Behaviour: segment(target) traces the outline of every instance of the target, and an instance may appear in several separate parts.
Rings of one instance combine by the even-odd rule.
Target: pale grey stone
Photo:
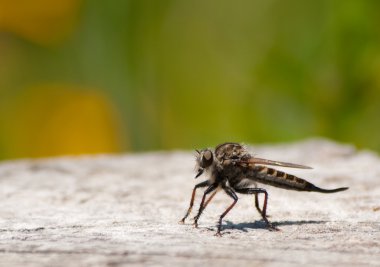
[[[269,192],[268,211],[270,218],[282,231],[276,233],[266,230],[253,204],[253,197],[241,195],[237,204],[225,218],[222,238],[214,236],[216,231],[215,224],[219,216],[232,200],[222,192],[218,193],[199,221],[199,229],[193,229],[191,219],[184,225],[178,224],[188,206],[193,186],[203,178],[194,179],[194,153],[180,151],[117,155],[106,155],[79,157],[64,157],[47,159],[11,161],[0,163],[0,266],[192,266],[196,265],[221,266],[341,266],[380,266],[380,159],[375,153],[368,151],[358,151],[352,146],[339,144],[321,139],[313,139],[298,143],[255,146],[251,147],[252,152],[260,157],[297,163],[312,166],[313,170],[282,169],[308,180],[319,187],[330,188],[349,186],[349,191],[330,194],[288,191],[263,185]],[[196,210],[201,197],[201,190],[197,193]]]

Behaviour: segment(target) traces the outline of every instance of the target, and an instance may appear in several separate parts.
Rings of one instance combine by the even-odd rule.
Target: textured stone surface
[[[177,224],[187,208],[194,183],[194,157],[192,152],[163,152],[122,155],[104,155],[93,157],[68,157],[39,160],[8,161],[0,164],[0,266],[131,266],[172,265],[190,266],[198,264],[217,265],[223,264],[271,266],[275,265],[288,266],[304,265],[313,266],[380,266],[380,160],[376,154],[366,151],[357,151],[350,146],[342,145],[323,140],[311,140],[293,144],[260,146],[252,147],[251,151],[261,157],[298,163],[313,166],[313,170],[285,169],[290,173],[298,175],[323,188],[350,186],[348,191],[332,194],[328,194],[288,191],[266,186],[269,193],[268,211],[273,222],[280,228],[281,232],[271,232],[266,229],[253,205],[253,196],[241,196],[236,206],[226,217],[222,238],[214,236],[216,219],[232,201],[221,191],[210,204],[200,220],[199,229],[194,229],[189,221],[184,225]],[[197,205],[201,195],[201,189],[197,196]]]

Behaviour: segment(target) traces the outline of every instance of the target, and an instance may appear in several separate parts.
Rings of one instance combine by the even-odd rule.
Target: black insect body
[[[255,195],[255,206],[265,222],[269,230],[279,230],[275,226],[270,223],[266,214],[268,198],[268,194],[266,190],[261,188],[257,188],[257,183],[267,184],[273,186],[289,190],[306,191],[325,193],[332,193],[347,190],[349,187],[338,188],[329,190],[320,188],[300,178],[265,166],[270,165],[284,167],[310,169],[310,167],[296,164],[270,160],[253,157],[247,150],[246,147],[238,143],[224,143],[216,147],[214,151],[206,149],[197,152],[196,162],[197,172],[195,179],[200,176],[205,172],[208,174],[208,180],[198,183],[193,189],[189,208],[180,222],[184,223],[192,209],[197,188],[208,187],[204,192],[198,212],[194,219],[194,225],[197,227],[200,216],[208,204],[219,190],[224,190],[226,194],[232,198],[233,202],[220,217],[217,226],[217,236],[221,233],[222,220],[225,216],[234,206],[239,199],[236,193],[245,194],[251,194]],[[262,209],[260,208],[258,194],[264,194],[264,201]],[[211,194],[207,200],[205,198]]]

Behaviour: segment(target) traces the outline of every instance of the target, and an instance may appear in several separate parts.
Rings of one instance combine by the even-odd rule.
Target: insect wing
[[[274,161],[266,159],[258,158],[254,157],[256,158],[251,158],[247,160],[242,160],[239,162],[245,164],[264,165],[268,165],[284,167],[296,168],[305,169],[312,169],[311,167],[303,165],[291,163],[284,162],[278,161]]]

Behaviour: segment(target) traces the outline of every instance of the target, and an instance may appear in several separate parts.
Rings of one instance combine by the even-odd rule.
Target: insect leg
[[[217,190],[213,192],[211,196],[207,199],[203,207],[204,210],[209,203],[210,201],[211,203],[211,201],[218,191]]]
[[[257,192],[255,195],[255,206],[258,212],[262,215],[263,211],[261,210],[259,202],[259,197]],[[267,218],[270,217],[268,214],[265,214]]]
[[[260,208],[258,193],[256,193],[255,196],[255,206],[259,213],[262,214],[262,210]],[[255,188],[259,187],[257,185],[257,183],[254,183]],[[269,217],[268,214],[267,217]]]
[[[192,194],[189,207],[185,215],[180,221],[180,223],[184,223],[186,218],[188,217],[191,212],[194,202],[196,190],[197,188],[204,187],[208,185],[208,181],[204,181],[204,182],[199,183],[196,185],[195,186],[192,192]]]
[[[209,202],[210,203],[211,201],[218,192],[216,189],[206,201],[203,205],[202,210],[202,211],[205,210]],[[199,219],[200,214],[199,217],[198,215],[196,216],[194,217],[194,221]],[[194,224],[196,228],[199,225],[195,223]],[[197,217],[198,216],[198,219]]]
[[[212,194],[205,202],[202,208],[204,210],[211,201],[218,191],[216,189]],[[196,217],[195,215],[194,220],[196,220],[197,216]]]
[[[255,206],[259,213],[262,214],[262,210],[260,208],[259,204],[259,200],[258,193],[256,193],[255,196]]]
[[[269,221],[266,214],[267,204],[268,198],[268,194],[266,190],[261,188],[239,188],[241,189],[236,189],[235,188],[236,192],[244,194],[255,194],[255,198],[256,196],[258,199],[258,194],[261,193],[262,193],[265,195],[263,207],[262,211],[260,213],[267,226],[269,230],[273,230],[277,231],[280,230],[271,223]]]
[[[215,184],[211,184],[205,191],[203,195],[201,203],[197,214],[194,218],[194,226],[197,227],[198,225],[198,221],[202,213],[206,206],[204,203],[205,203],[205,199],[207,195],[208,194],[212,192],[217,189],[218,184],[214,183]],[[207,201],[208,202],[211,200]]]
[[[226,210],[220,217],[218,223],[217,227],[217,231],[216,235],[221,236],[221,232],[222,220],[226,215],[234,206],[237,203],[238,199],[238,198],[236,194],[233,190],[233,189],[229,187],[225,187],[224,189],[228,196],[229,195],[232,199],[233,197],[234,201]]]

